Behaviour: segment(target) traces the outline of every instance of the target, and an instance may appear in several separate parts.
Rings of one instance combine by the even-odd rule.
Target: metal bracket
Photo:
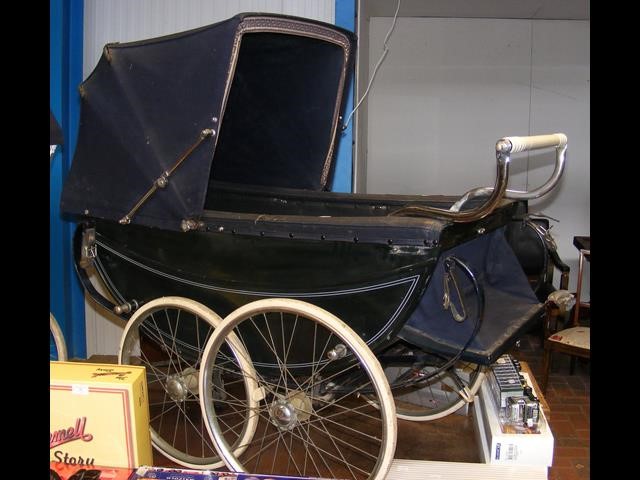
[[[133,298],[131,301],[123,303],[124,304],[116,305],[113,309],[114,313],[118,315],[127,314],[131,313],[138,309],[142,304]]]
[[[84,269],[91,267],[97,255],[96,238],[95,228],[86,228],[83,232],[82,237],[81,250],[81,254],[79,262],[80,267]]]
[[[455,264],[449,256],[444,263],[444,270],[443,283],[444,281],[443,307],[445,310],[450,309],[452,316],[456,322],[463,322],[467,317],[464,301],[458,286],[454,273]],[[458,312],[454,302],[451,301],[451,297],[449,285],[450,280],[453,284],[463,313]]]
[[[173,173],[182,163],[206,138],[214,136],[216,132],[212,129],[203,129],[195,143],[192,145],[182,154],[171,168],[163,172],[153,183],[149,189],[137,202],[128,213],[119,220],[120,224],[125,225],[129,224],[135,214],[144,203],[159,189],[164,189],[168,184],[169,178]]]

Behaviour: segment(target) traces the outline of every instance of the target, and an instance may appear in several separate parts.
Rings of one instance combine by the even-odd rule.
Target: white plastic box
[[[474,402],[474,413],[477,438],[481,451],[481,457],[485,463],[490,463],[552,466],[554,439],[550,428],[542,409],[540,409],[539,429],[541,433],[533,434],[503,434],[490,388],[486,380],[481,386],[479,393]],[[523,372],[528,384],[531,385],[527,374]]]

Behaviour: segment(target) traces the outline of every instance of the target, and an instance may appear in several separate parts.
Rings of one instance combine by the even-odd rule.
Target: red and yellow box
[[[145,368],[136,366],[71,362],[50,362],[50,461],[76,465],[105,465],[124,468],[134,468],[152,463],[152,455],[149,428],[149,411]]]
[[[135,469],[98,466],[84,466],[80,465],[66,464],[59,462],[50,462],[50,480],[76,480],[80,479],[85,480],[130,480]]]

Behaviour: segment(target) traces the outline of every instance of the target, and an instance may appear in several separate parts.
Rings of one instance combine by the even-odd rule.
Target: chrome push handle
[[[549,179],[542,185],[534,190],[524,191],[505,189],[504,198],[519,200],[528,200],[540,198],[550,192],[558,183],[563,173],[565,164],[565,157],[567,146],[567,136],[562,133],[521,137],[521,136],[504,137],[496,142],[496,154],[498,158],[502,157],[507,165],[510,161],[511,154],[534,150],[549,148],[556,148],[556,156],[554,169]],[[453,212],[459,212],[463,205],[472,198],[489,195],[493,192],[495,187],[481,187],[466,192],[449,210]]]
[[[565,134],[561,133],[551,134],[523,137],[519,136],[505,137],[499,140],[496,145],[496,151],[508,151],[511,153],[519,153],[525,151],[554,147],[555,148],[564,148],[567,144],[567,138]]]
[[[514,199],[529,199],[538,198],[547,193],[555,187],[563,173],[567,143],[567,136],[561,133],[523,137],[515,136],[502,138],[497,141],[496,146],[497,172],[495,185],[491,187],[482,187],[471,190],[466,193],[448,209],[437,208],[420,205],[409,205],[389,213],[394,216],[406,215],[429,216],[444,218],[458,223],[475,221],[484,218],[494,210],[503,198]],[[508,177],[508,168],[511,154],[525,151],[556,147],[556,164],[550,179],[542,186],[534,190],[525,192],[507,189]],[[473,209],[461,211],[462,206],[470,199],[480,195],[489,196],[483,204]]]
[[[496,152],[500,148],[505,148],[508,154],[554,147],[556,150],[556,157],[554,169],[550,178],[542,185],[534,190],[526,191],[506,190],[505,198],[514,199],[529,200],[539,198],[550,192],[557,184],[564,170],[567,141],[566,135],[562,133],[557,133],[553,134],[524,137],[506,137],[498,141],[496,145]],[[511,149],[507,148],[510,143]]]

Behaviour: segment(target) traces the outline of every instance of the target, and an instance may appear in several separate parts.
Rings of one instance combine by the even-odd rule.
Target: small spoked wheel
[[[386,365],[384,370],[390,385],[398,384],[402,386],[392,389],[398,418],[413,421],[432,421],[446,416],[455,412],[472,401],[485,377],[484,369],[477,364],[459,361],[454,368],[431,375],[437,370],[437,366],[424,366],[419,369],[406,365]],[[415,380],[406,384],[408,379]]]
[[[363,340],[341,320],[323,309],[302,301],[287,299],[266,299],[253,302],[236,310],[226,317],[207,343],[200,373],[201,406],[211,438],[227,467],[235,471],[258,472],[266,474],[358,479],[381,479],[386,476],[395,452],[397,430],[393,398],[380,364]],[[240,412],[251,411],[256,421],[255,434],[245,441],[239,441],[239,433],[233,427],[239,420],[219,412],[212,392],[216,391],[214,372],[220,364],[228,361],[238,342],[251,358],[257,387],[251,396],[251,401],[235,398]],[[372,405],[366,398],[374,398],[378,406]]]
[[[212,444],[201,414],[198,380],[205,345],[221,321],[220,317],[207,307],[195,301],[180,297],[162,297],[147,303],[137,310],[128,322],[122,337],[119,355],[119,364],[140,365],[146,367],[149,402],[151,440],[155,448],[168,458],[181,465],[192,468],[217,468],[223,465]],[[213,384],[217,389],[212,399],[221,405],[221,410],[230,410],[229,401],[219,392],[232,387],[244,392],[255,390],[251,375],[252,369],[245,353],[240,363],[229,367],[221,361],[218,369],[212,370]],[[245,419],[245,423],[237,428],[245,436],[252,435],[250,419]],[[246,380],[241,372],[243,368],[249,373]],[[228,372],[232,374],[231,385]]]
[[[50,312],[50,360],[65,361],[67,360],[67,354],[66,345],[63,334],[59,325],[54,316]]]

